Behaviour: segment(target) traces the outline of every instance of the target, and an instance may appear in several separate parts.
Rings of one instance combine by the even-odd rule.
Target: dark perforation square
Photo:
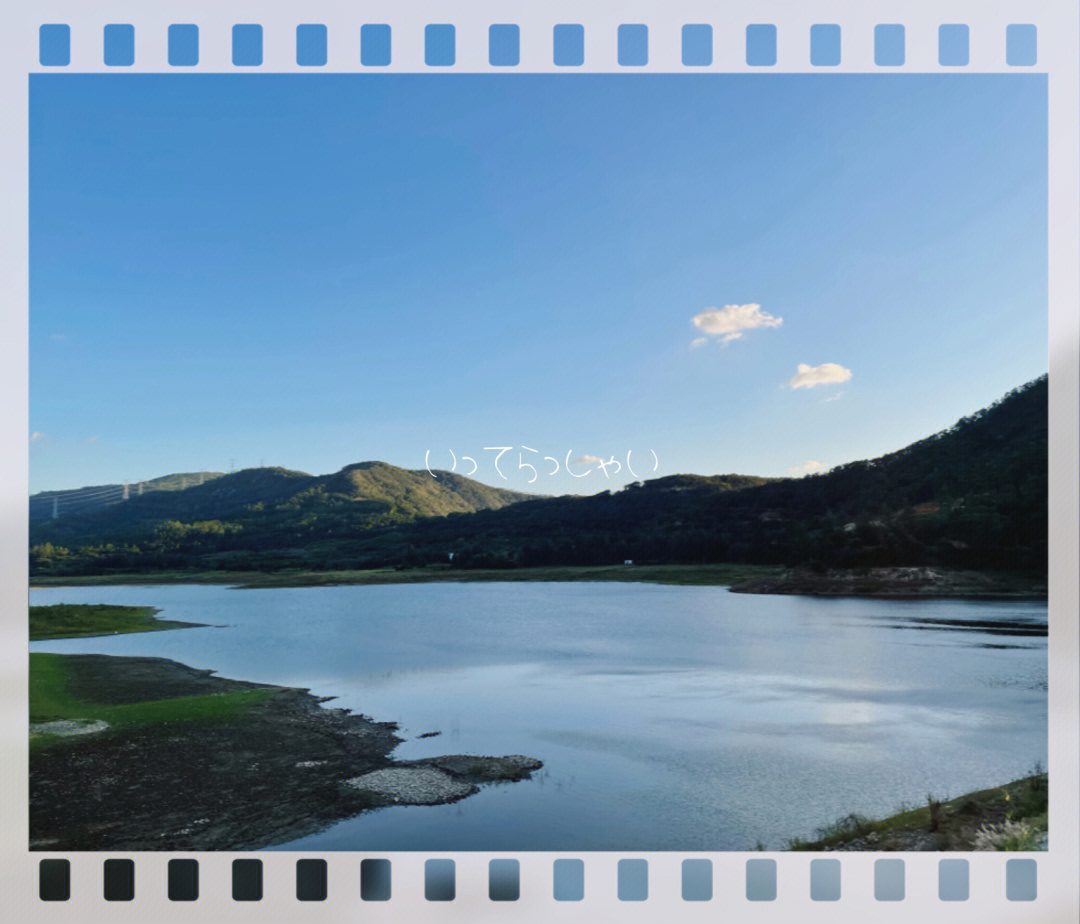
[[[168,62],[171,67],[196,66],[199,58],[199,33],[198,26],[193,24],[174,24],[169,26],[168,33]]]
[[[391,862],[386,859],[366,859],[361,862],[361,898],[365,901],[388,901],[391,896]]]
[[[39,864],[39,898],[43,901],[68,901],[70,897],[70,862],[65,859],[42,859]]]
[[[582,901],[584,896],[584,865],[581,859],[558,859],[553,862],[553,896],[556,901]]]
[[[645,901],[648,896],[648,864],[646,860],[640,859],[627,859],[618,861],[618,897],[620,901]]]
[[[645,66],[648,61],[648,26],[643,24],[623,24],[618,27],[618,62],[620,66]]]
[[[811,27],[811,65],[817,67],[829,67],[838,66],[841,61],[841,27],[836,24],[816,24]]]
[[[954,66],[961,67],[969,64],[969,30],[967,25],[959,24],[944,24],[939,27],[938,43],[939,47],[939,64],[943,66]]]
[[[134,46],[135,36],[133,24],[110,24],[105,26],[103,31],[104,65],[112,67],[119,67],[130,66],[134,64]]]
[[[1037,27],[1032,24],[1013,24],[1006,27],[1006,60],[1008,66],[1034,66],[1037,62]]]
[[[366,67],[385,67],[391,63],[391,27],[387,24],[366,24],[361,27],[361,64]]]
[[[905,61],[905,29],[903,25],[895,24],[881,24],[875,26],[874,41],[874,58],[876,66],[902,66]]]
[[[425,65],[430,66],[436,66],[441,67],[454,65],[456,58],[456,35],[455,26],[450,24],[430,24],[425,27]]]
[[[939,899],[943,901],[966,901],[969,897],[969,865],[967,860],[959,859],[944,859],[939,862],[938,876],[939,880]]]
[[[263,59],[263,34],[261,25],[253,24],[238,24],[233,26],[232,33],[232,62],[234,66],[261,66]]]
[[[232,897],[234,901],[261,901],[263,893],[262,877],[263,871],[262,861],[255,859],[235,859],[232,864]]]
[[[520,886],[519,861],[512,859],[494,859],[489,862],[489,900],[494,901],[517,901],[520,896]]]
[[[876,901],[903,901],[905,896],[905,862],[901,859],[881,859],[874,862],[874,893]]]
[[[1006,897],[1008,901],[1034,901],[1037,897],[1037,862],[1033,859],[1011,859],[1006,862]]]
[[[70,27],[65,24],[45,24],[40,26],[39,33],[39,63],[43,66],[67,66],[70,62]]]
[[[682,898],[686,901],[711,901],[713,891],[712,876],[713,872],[712,863],[709,859],[685,859],[682,864]]]
[[[167,874],[167,893],[169,901],[195,901],[198,897],[198,861],[191,859],[176,859],[168,861]]]
[[[750,66],[775,66],[777,59],[777,33],[776,26],[771,24],[751,24],[746,27],[746,63]]]
[[[327,865],[324,859],[301,859],[296,862],[296,896],[298,901],[325,901],[327,897]]]
[[[771,859],[751,859],[746,862],[746,898],[750,901],[773,901],[776,897],[777,882],[776,861]]]
[[[811,861],[810,867],[811,881],[810,889],[812,901],[838,901],[841,896],[841,865],[838,859],[817,859]]]
[[[584,62],[584,27],[579,24],[559,24],[553,28],[553,60],[555,65],[561,67],[572,67],[581,66]]]
[[[135,868],[133,859],[106,859],[103,864],[103,896],[106,901],[132,901],[134,897],[134,886]]]
[[[492,24],[489,29],[489,65],[510,67],[517,66],[520,60],[520,35],[518,26],[511,24]]]
[[[452,901],[455,897],[455,861],[448,859],[430,859],[425,862],[425,898],[429,901]]]
[[[713,56],[713,34],[712,27],[707,24],[687,24],[682,27],[682,62],[684,66],[708,66],[712,64]]]
[[[313,67],[325,66],[327,62],[327,30],[324,24],[303,24],[296,27],[296,60],[298,66]]]

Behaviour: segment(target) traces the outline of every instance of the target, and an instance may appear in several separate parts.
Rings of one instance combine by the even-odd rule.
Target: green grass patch
[[[211,694],[186,696],[121,704],[109,704],[89,702],[73,697],[68,688],[68,673],[65,655],[30,653],[29,700],[30,723],[36,723],[67,719],[100,720],[107,722],[113,728],[143,726],[177,722],[206,721],[230,717],[242,709],[265,699],[277,692],[271,688],[259,688]],[[60,740],[78,740],[79,736],[61,737],[50,735],[31,737],[31,749]]]
[[[1047,827],[1047,775],[1037,763],[1027,776],[1000,786],[965,794],[950,800],[941,800],[928,796],[926,804],[919,807],[902,806],[894,815],[874,820],[853,814],[818,829],[814,839],[794,838],[788,842],[788,850],[829,851],[871,835],[875,836],[873,850],[901,849],[898,838],[912,831],[938,833],[947,839],[953,849],[1030,850]]]
[[[156,619],[155,614],[160,611],[153,607],[144,606],[140,607],[90,604],[56,604],[29,607],[29,640],[37,640],[108,635],[152,631],[194,626],[199,624]]]

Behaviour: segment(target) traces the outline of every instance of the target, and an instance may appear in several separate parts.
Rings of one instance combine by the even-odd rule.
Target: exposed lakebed
[[[442,805],[391,806],[320,824],[276,843],[291,849],[437,850],[746,849],[760,841],[773,848],[853,811],[877,817],[926,797],[954,795],[1021,776],[1047,752],[1045,603],[831,599],[729,593],[725,588],[631,584],[493,584],[317,587],[241,590],[205,585],[50,588],[31,591],[31,603],[111,603],[159,607],[161,618],[210,623],[217,627],[33,643],[30,650],[162,657],[245,681],[311,689],[313,695],[337,697],[331,705],[400,725],[393,761],[421,761],[451,754],[526,754],[543,760],[543,770],[514,785],[485,787],[466,800]]]

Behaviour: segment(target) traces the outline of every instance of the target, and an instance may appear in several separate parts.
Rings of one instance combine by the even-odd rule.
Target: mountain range
[[[671,475],[588,496],[547,497],[497,489],[452,473],[405,470],[382,462],[363,462],[322,477],[280,468],[166,476],[157,487],[116,502],[116,491],[82,488],[83,505],[52,517],[52,495],[33,495],[31,519],[31,574],[94,574],[172,569],[213,570],[348,569],[446,564],[455,568],[503,568],[576,564],[721,562],[835,567],[930,565],[1045,573],[1047,544],[1047,377],[1042,376],[947,429],[890,454],[800,478],[773,479],[742,475]]]

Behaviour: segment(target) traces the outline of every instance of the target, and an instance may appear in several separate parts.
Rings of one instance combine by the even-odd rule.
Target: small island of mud
[[[30,848],[45,850],[186,850],[257,849],[311,834],[340,819],[386,805],[429,805],[467,798],[483,784],[526,779],[543,764],[534,758],[457,755],[396,762],[389,756],[400,740],[394,725],[326,706],[306,690],[230,680],[162,658],[34,654],[31,658]]]

